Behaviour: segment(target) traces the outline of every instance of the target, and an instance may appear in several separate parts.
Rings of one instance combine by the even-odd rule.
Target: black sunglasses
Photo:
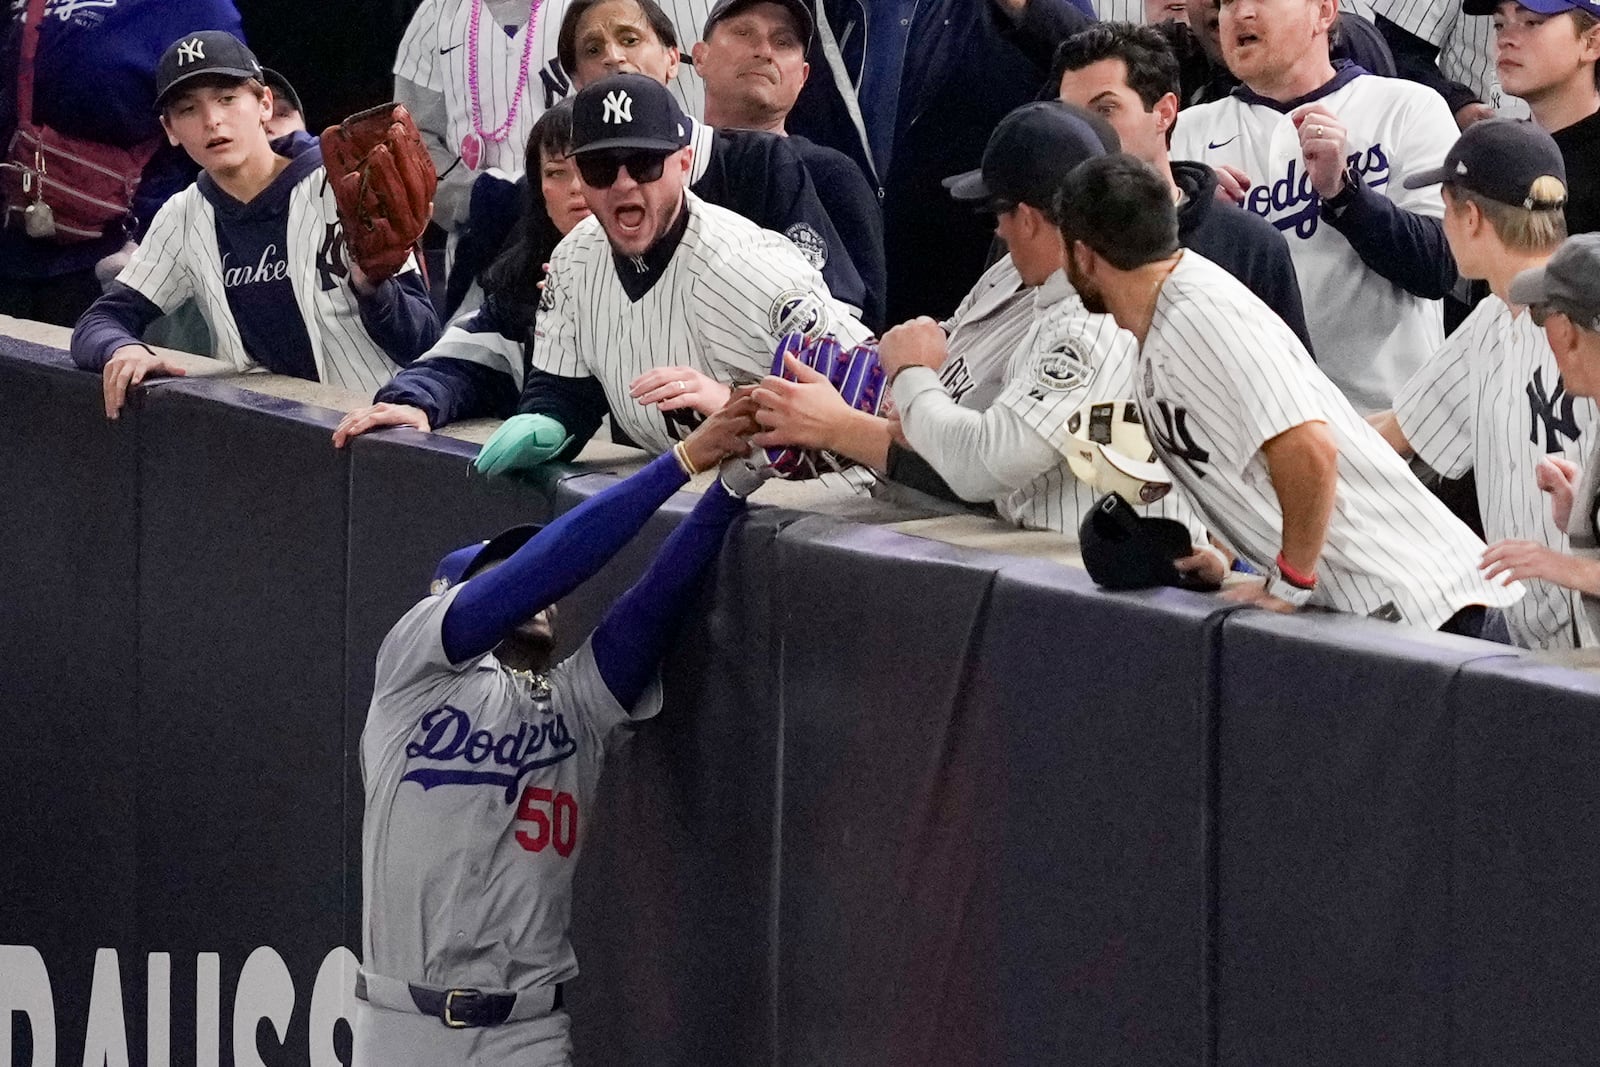
[[[579,155],[575,157],[578,169],[585,184],[595,188],[609,188],[614,184],[620,167],[625,167],[633,180],[640,184],[649,184],[661,178],[667,156],[660,152],[602,152]]]

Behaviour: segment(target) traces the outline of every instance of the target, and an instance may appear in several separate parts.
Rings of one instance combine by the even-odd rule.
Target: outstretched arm
[[[442,622],[442,641],[449,660],[458,664],[492,650],[519,624],[556,602],[598,571],[637,534],[652,513],[688,480],[675,455],[667,452],[640,471],[560,516],[501,565],[470,580],[453,601]],[[742,398],[706,420],[683,445],[696,469],[707,469],[730,455],[743,454],[752,425],[753,402]]]
[[[632,707],[646,690],[674,634],[691,604],[706,567],[718,552],[729,524],[746,509],[744,500],[729,493],[719,479],[704,495],[688,517],[673,531],[642,578],[622,596],[608,612],[590,640],[598,672],[618,704],[624,708]]]

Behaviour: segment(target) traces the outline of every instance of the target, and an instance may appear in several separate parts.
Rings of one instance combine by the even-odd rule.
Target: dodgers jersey
[[[275,258],[276,246],[269,246],[257,263],[225,263],[219,246],[216,213],[197,182],[170,199],[155,216],[145,238],[117,279],[168,314],[193,296],[209,329],[216,358],[230,362],[240,372],[256,368],[229,300],[229,287],[258,275],[290,281],[295,302],[304,320],[319,381],[368,395],[388,381],[399,369],[363,325],[355,293],[348,279],[347,257],[335,197],[320,165],[289,190],[283,255]],[[408,258],[402,273],[416,273],[415,258]]]
[[[846,348],[866,339],[870,332],[830,295],[822,277],[787,238],[685,192],[687,220],[677,246],[647,290],[635,300],[618,274],[624,270],[639,275],[651,269],[643,259],[618,259],[596,217],[585,218],[560,242],[553,254],[532,344],[531,367],[546,373],[568,377],[593,377],[601,383],[617,426],[640,447],[656,453],[668,451],[693,425],[636,402],[629,394],[630,382],[650,368],[687,365],[720,382],[754,382],[770,372],[774,348],[785,333],[798,329],[810,335],[833,333]]]
[[[1492,18],[1488,16],[1468,16],[1463,12],[1461,3],[1435,0],[1371,0],[1374,12],[1439,50],[1437,64],[1443,77],[1471,88],[1482,101],[1495,109],[1499,117],[1525,119],[1531,114],[1525,101],[1504,91],[1496,70],[1496,43]]]
[[[1036,293],[1025,286],[1008,253],[987,269],[961,301],[952,316],[941,324],[947,335],[947,357],[939,372],[941,386],[961,406],[981,411],[989,407],[1005,382],[1005,368],[1019,345],[1032,328],[1036,312]]]
[[[1236,95],[1181,112],[1171,147],[1172,157],[1235,167],[1252,179],[1245,206],[1274,224],[1287,238],[1303,295],[1306,317],[1321,367],[1357,409],[1366,412],[1390,408],[1395,393],[1444,339],[1440,302],[1415,296],[1370,270],[1344,236],[1321,217],[1321,199],[1311,185],[1288,106]],[[1407,211],[1443,219],[1443,201],[1438,185],[1415,190],[1403,189],[1406,176],[1440,165],[1459,132],[1440,95],[1418,84],[1372,75],[1348,66],[1325,87],[1294,105],[1316,101],[1348,127],[1348,162],[1367,185]]]
[[[1535,470],[1540,459],[1556,455],[1580,464],[1594,445],[1598,409],[1592,399],[1568,395],[1544,332],[1526,311],[1516,315],[1498,296],[1488,296],[1396,396],[1395,413],[1401,429],[1419,456],[1440,474],[1455,479],[1475,469],[1479,506],[1488,541],[1510,538],[1534,540],[1558,551],[1566,551],[1566,536],[1551,517],[1548,499],[1537,487]],[[1575,647],[1568,590],[1543,580],[1529,580],[1525,597],[1505,611],[1511,637],[1521,647],[1550,649]]]
[[[1337,491],[1310,604],[1437,628],[1466,605],[1508,606],[1522,596],[1521,585],[1486,581],[1477,570],[1485,545],[1413,477],[1407,465],[1350,404],[1276,315],[1224,270],[1192,251],[1184,251],[1158,296],[1150,329],[1138,356],[1136,400],[1157,453],[1217,537],[1263,573],[1271,568],[1281,547],[1282,512],[1261,447],[1271,439],[1306,422],[1325,422],[1339,448]]]
[[[578,969],[568,937],[573,875],[588,828],[608,735],[616,725],[656,715],[662,699],[655,681],[631,711],[618,705],[600,675],[588,643],[546,675],[546,686],[525,673],[509,671],[490,653],[454,666],[445,655],[440,627],[462,584],[418,603],[390,631],[379,650],[374,693],[360,745],[366,804],[363,832],[363,969],[369,973],[434,986],[516,991],[571,979]]]

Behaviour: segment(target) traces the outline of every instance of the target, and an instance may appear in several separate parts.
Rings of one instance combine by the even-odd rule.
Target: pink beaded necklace
[[[498,143],[506,140],[515,123],[529,78],[529,66],[541,0],[531,0],[529,19],[520,64],[519,75],[509,110],[503,122],[491,131],[484,128],[478,67],[479,37],[483,0],[470,0],[472,6],[469,20],[468,47],[468,81],[471,118],[474,131],[462,138],[461,159],[469,169],[476,170],[482,161],[483,139]]]

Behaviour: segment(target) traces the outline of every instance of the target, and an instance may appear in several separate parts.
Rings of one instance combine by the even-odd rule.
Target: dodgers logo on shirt
[[[564,761],[577,753],[577,743],[560,713],[544,713],[537,722],[522,721],[516,731],[500,734],[477,728],[467,711],[445,704],[424,714],[419,720],[413,739],[405,748],[406,758],[414,765],[400,780],[419,783],[425,790],[448,784],[503,786],[508,804],[516,798],[520,781],[534,771]]]
[[[1289,161],[1285,175],[1275,181],[1256,184],[1249,191],[1244,204],[1248,209],[1266,219],[1281,231],[1291,231],[1300,239],[1309,239],[1317,233],[1320,221],[1321,198],[1314,188],[1301,160],[1294,159]],[[1364,185],[1371,189],[1381,189],[1389,183],[1391,166],[1384,148],[1380,143],[1363,151],[1352,152],[1347,159],[1347,170],[1360,176]]]
[[[784,234],[796,247],[812,267],[820,271],[826,265],[828,258],[828,250],[826,242],[816,230],[805,222],[798,222],[786,229]]]
[[[792,332],[800,332],[809,340],[815,340],[827,332],[829,323],[825,302],[816,293],[806,290],[792,289],[780,293],[769,310],[769,329],[776,339]]]

